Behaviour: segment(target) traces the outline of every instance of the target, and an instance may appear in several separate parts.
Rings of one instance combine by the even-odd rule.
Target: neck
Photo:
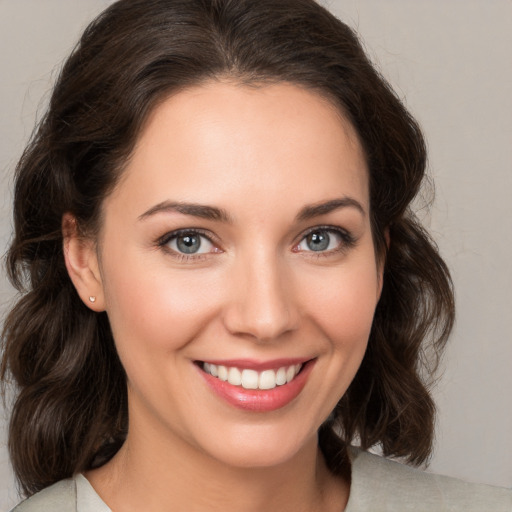
[[[172,508],[177,510],[218,511],[227,512],[243,510],[249,512],[266,510],[295,511],[342,511],[348,499],[348,483],[336,477],[327,469],[315,436],[290,459],[273,467],[232,467],[214,459],[179,439],[172,439],[168,432],[164,442],[155,441],[155,436],[140,433],[136,436],[131,428],[126,441],[116,456],[104,466],[86,475],[97,491],[113,511],[128,512],[132,510],[160,511]]]

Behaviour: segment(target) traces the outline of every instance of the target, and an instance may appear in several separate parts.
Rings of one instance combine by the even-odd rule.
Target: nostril
[[[259,310],[242,309],[242,307],[235,307],[225,317],[225,324],[228,331],[234,335],[241,336],[247,336],[257,341],[266,342],[274,341],[280,339],[283,335],[296,329],[298,323],[292,316],[288,310],[267,312]]]
[[[260,248],[251,252],[251,258],[239,257],[233,270],[231,293],[225,307],[223,320],[226,328],[233,335],[246,337],[254,341],[269,342],[279,340],[284,333],[297,329],[299,317],[296,301],[297,296],[293,291],[289,270],[276,262],[275,254]]]

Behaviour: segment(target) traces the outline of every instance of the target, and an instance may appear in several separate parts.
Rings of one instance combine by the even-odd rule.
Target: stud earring
[[[96,297],[94,296],[90,296],[89,299],[90,302],[93,303],[96,301]]]

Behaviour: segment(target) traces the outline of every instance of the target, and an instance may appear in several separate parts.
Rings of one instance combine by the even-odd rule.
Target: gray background
[[[430,171],[436,182],[436,200],[430,213],[420,213],[431,229],[453,273],[457,293],[458,319],[444,362],[444,375],[435,391],[439,412],[436,450],[429,470],[473,480],[511,487],[512,483],[512,324],[510,320],[512,300],[512,0],[324,0],[325,5],[360,32],[370,54],[424,127],[430,150]],[[0,245],[5,248],[10,232],[10,206],[13,168],[37,118],[43,111],[55,73],[88,21],[108,4],[109,0],[0,0]],[[0,411],[0,511],[7,511],[17,498],[5,448],[5,412]],[[13,294],[2,273],[0,277],[0,306],[4,312]]]

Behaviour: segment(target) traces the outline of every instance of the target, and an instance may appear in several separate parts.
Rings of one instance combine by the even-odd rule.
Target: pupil
[[[329,235],[325,232],[316,232],[310,234],[307,238],[307,242],[308,248],[314,251],[322,251],[327,249],[329,245],[330,240]]]
[[[191,254],[197,252],[199,249],[201,244],[199,236],[195,235],[183,235],[177,238],[177,246],[181,253]]]

